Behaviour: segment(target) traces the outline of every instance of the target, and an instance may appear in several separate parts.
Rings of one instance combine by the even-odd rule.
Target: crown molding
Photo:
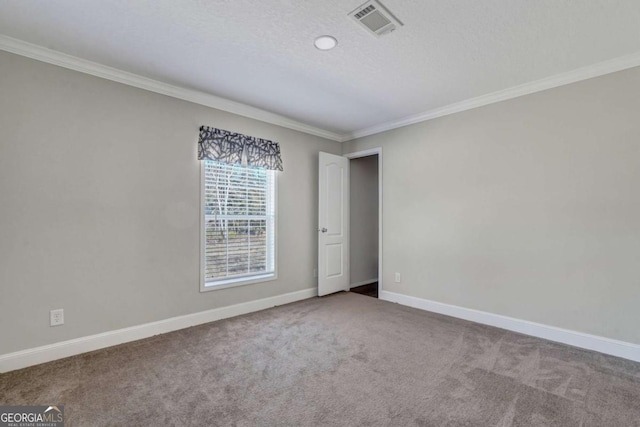
[[[342,142],[351,140],[375,134],[448,115],[531,94],[553,88],[612,73],[635,67],[640,66],[640,52],[633,54],[616,58],[538,80],[473,98],[458,102],[393,121],[355,131],[351,133],[343,135]]]
[[[63,53],[37,45],[6,36],[0,34],[0,49],[12,53],[40,61],[98,77],[164,95],[232,113],[242,116],[324,138],[340,142],[344,141],[344,136],[330,131],[309,125],[275,113],[203,92],[184,88],[152,79]]]
[[[587,66],[571,71],[451,104],[406,117],[401,119],[343,134],[333,132],[306,124],[278,114],[203,92],[176,86],[63,53],[0,34],[0,49],[12,53],[120,83],[246,117],[339,142],[344,142],[421,122],[503,101],[635,67],[640,66],[640,52]]]

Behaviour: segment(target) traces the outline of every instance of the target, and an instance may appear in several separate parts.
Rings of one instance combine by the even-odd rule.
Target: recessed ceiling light
[[[315,47],[320,50],[328,50],[332,49],[337,45],[337,41],[334,37],[326,35],[324,35],[316,38],[314,42]]]

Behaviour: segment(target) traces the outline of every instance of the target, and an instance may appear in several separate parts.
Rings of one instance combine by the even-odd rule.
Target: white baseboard
[[[6,372],[75,355],[137,340],[189,327],[253,312],[317,296],[317,288],[310,288],[304,290],[205,311],[171,318],[117,330],[20,351],[8,354],[0,355],[0,373]]]
[[[358,282],[350,284],[350,288],[353,288],[366,285],[373,283],[378,282],[378,279],[376,278],[372,279],[371,279]]]
[[[505,316],[414,297],[387,291],[381,291],[380,299],[424,310],[454,317],[500,328],[573,346],[640,362],[640,345],[612,339],[569,330]]]

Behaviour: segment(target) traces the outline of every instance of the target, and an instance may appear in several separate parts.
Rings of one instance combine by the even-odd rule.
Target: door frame
[[[381,296],[383,288],[383,205],[383,156],[382,147],[378,147],[344,154],[342,155],[350,160],[374,155],[378,155],[378,299]]]

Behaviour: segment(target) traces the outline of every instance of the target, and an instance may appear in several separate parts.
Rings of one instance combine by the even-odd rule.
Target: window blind
[[[205,241],[205,282],[213,282],[275,273],[275,172],[271,170],[244,167],[239,165],[231,165],[205,159],[204,163]]]

